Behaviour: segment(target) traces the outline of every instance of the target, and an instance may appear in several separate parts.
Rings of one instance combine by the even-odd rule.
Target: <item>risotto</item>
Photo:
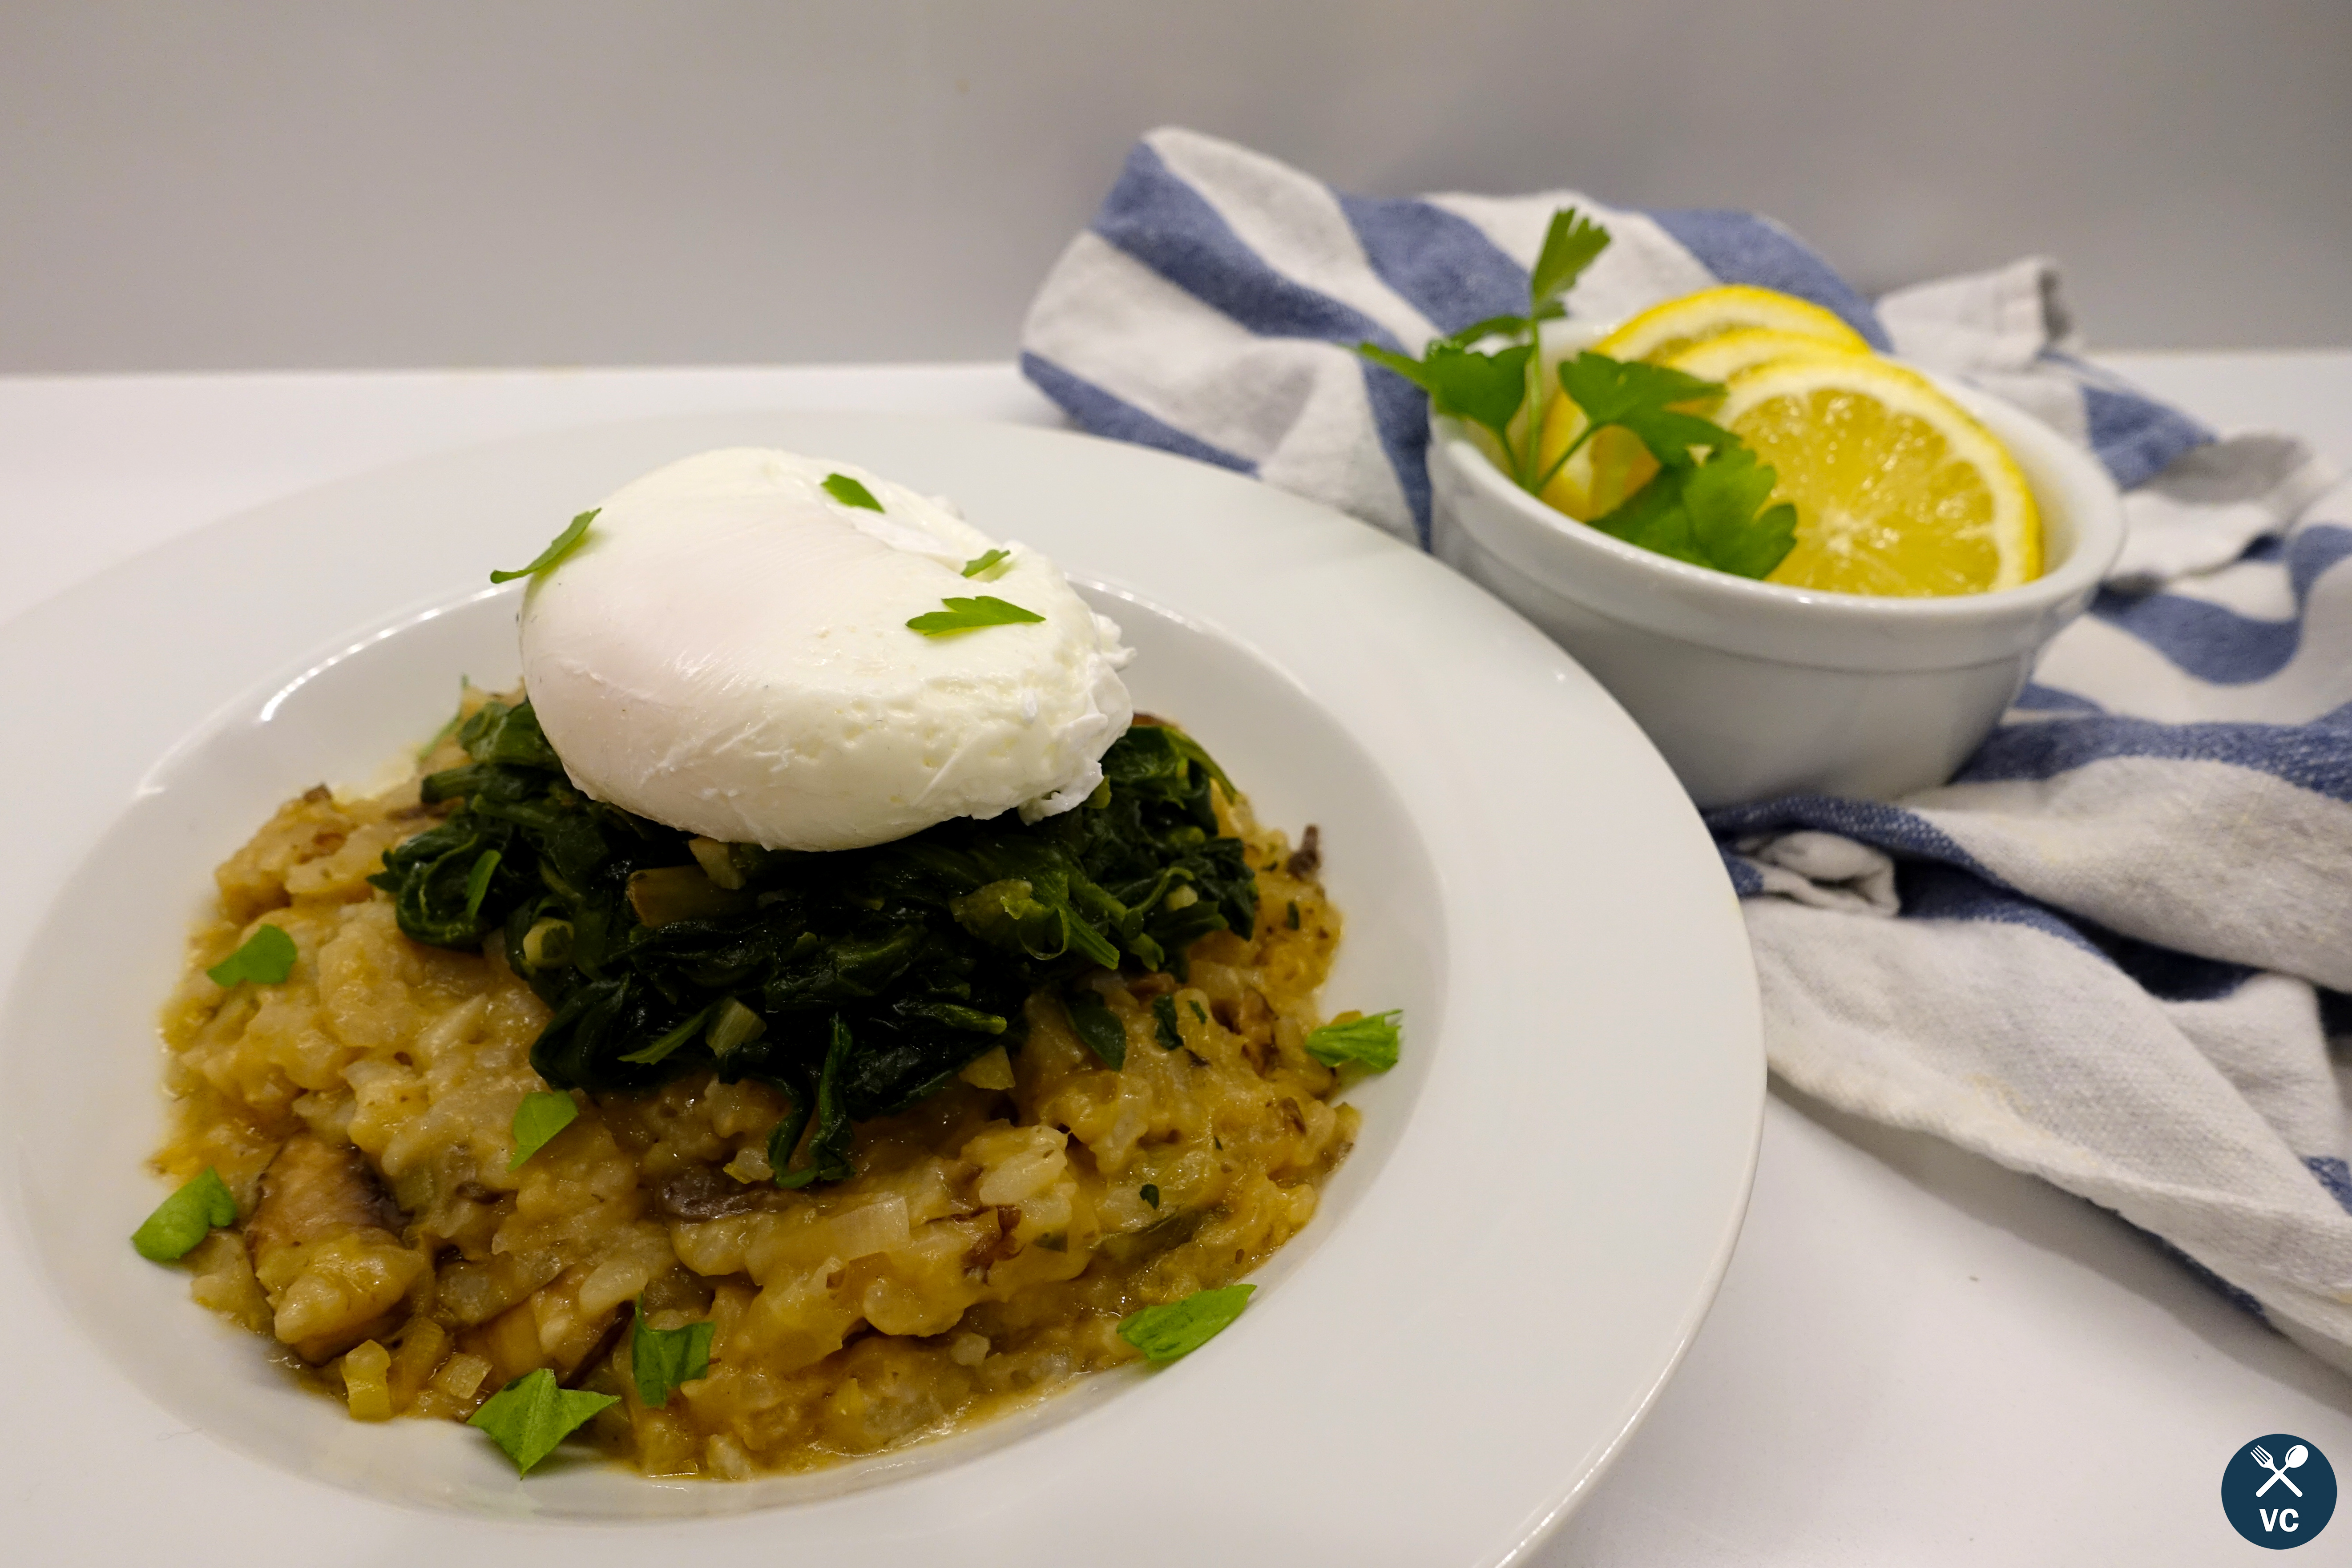
[[[1357,1126],[1328,1054],[1308,1049],[1341,921],[1322,894],[1314,828],[1296,848],[1221,786],[1213,794],[1218,837],[1239,839],[1256,889],[1255,928],[1201,935],[1162,969],[1098,967],[1028,996],[996,1044],[910,1105],[856,1123],[845,1178],[782,1185],[772,1136],[796,1107],[777,1085],[699,1066],[646,1088],[567,1091],[572,1116],[540,1148],[517,1148],[518,1109],[551,1090],[531,1054],[551,1017],[510,930],[492,930],[471,949],[428,946],[404,933],[393,895],[378,885],[387,852],[447,819],[456,802],[427,803],[421,781],[468,758],[445,738],[405,784],[372,798],[343,798],[320,787],[289,802],[216,871],[218,897],[162,1018],[173,1129],[157,1163],[175,1180],[216,1171],[239,1215],[185,1254],[196,1300],[261,1335],[358,1419],[468,1418],[499,1391],[544,1370],[561,1390],[605,1396],[580,1434],[649,1476],[733,1478],[809,1467],[945,1432],[1141,1353],[1118,1329],[1134,1312],[1234,1282],[1307,1224]],[[207,975],[268,925],[292,940],[291,964],[277,983]],[[669,1384],[646,1385],[639,1344],[692,1348]],[[1115,1020],[1125,1051],[1087,1037],[1080,1017]]]

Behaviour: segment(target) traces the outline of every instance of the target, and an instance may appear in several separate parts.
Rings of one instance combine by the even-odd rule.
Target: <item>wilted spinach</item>
[[[533,1067],[557,1089],[639,1089],[701,1068],[772,1084],[793,1107],[772,1141],[771,1162],[783,1185],[846,1177],[852,1124],[917,1102],[996,1044],[1019,1045],[1024,999],[1042,985],[1064,988],[1091,966],[1182,973],[1186,949],[1209,931],[1254,928],[1257,889],[1240,839],[1219,836],[1209,786],[1224,776],[1198,743],[1171,726],[1134,726],[1103,756],[1104,784],[1083,807],[1025,826],[1015,814],[944,823],[903,840],[861,849],[807,854],[716,845],[587,798],[568,782],[529,704],[490,702],[458,731],[470,762],[425,779],[425,801],[461,803],[445,821],[392,849],[374,884],[392,893],[401,930],[429,945],[471,950],[501,930],[507,960],[555,1011],[532,1049]]]

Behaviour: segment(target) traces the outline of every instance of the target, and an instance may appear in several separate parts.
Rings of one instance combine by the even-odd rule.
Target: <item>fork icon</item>
[[[2259,1499],[2274,1485],[2284,1484],[2298,1499],[2304,1495],[2286,1471],[2302,1464],[2307,1459],[2307,1450],[2299,1444],[2288,1451],[2284,1467],[2274,1463],[2268,1452],[2258,1445],[2252,1448],[2250,1456],[2258,1465],[2271,1472],[2271,1479],[2263,1483],[2254,1495]]]

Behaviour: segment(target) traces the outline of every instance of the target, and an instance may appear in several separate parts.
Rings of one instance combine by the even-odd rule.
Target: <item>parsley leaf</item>
[[[1752,450],[1743,446],[1715,451],[1705,464],[1689,473],[1684,489],[1684,506],[1691,517],[1695,541],[1717,569],[1759,580],[1769,574],[1794,547],[1796,510],[1788,501],[1767,505],[1777,480],[1776,470],[1761,463]]]
[[[519,1474],[526,1474],[555,1449],[564,1437],[604,1409],[619,1402],[616,1396],[560,1388],[553,1371],[543,1367],[509,1384],[474,1413],[467,1423],[486,1432],[517,1466]]]
[[[1437,413],[1463,417],[1487,427],[1502,438],[1527,395],[1527,369],[1534,349],[1522,343],[1490,354],[1465,349],[1441,340],[1431,344],[1423,360],[1416,362],[1368,343],[1360,345],[1359,352],[1414,382],[1429,393]]]
[[[1334,1068],[1351,1062],[1371,1071],[1387,1071],[1398,1063],[1401,1040],[1401,1011],[1393,1010],[1345,1022],[1325,1025],[1309,1033],[1304,1043],[1305,1050],[1317,1060]]]
[[[1612,241],[1608,230],[1570,207],[1555,211],[1530,277],[1530,296],[1538,308],[1550,303],[1570,289]]]
[[[1759,580],[1769,574],[1793,547],[1796,512],[1788,502],[1766,505],[1777,479],[1775,469],[1759,462],[1751,449],[1738,445],[1715,450],[1700,466],[1662,469],[1644,488],[1591,526],[1633,544],[1695,564]]]
[[[822,483],[822,488],[837,501],[844,505],[881,512],[886,510],[866,487],[852,477],[836,472],[829,475]]]
[[[947,596],[942,601],[947,609],[918,616],[906,623],[908,627],[929,637],[997,626],[1043,622],[1046,617],[988,595],[973,597]]]
[[[523,568],[513,571],[492,571],[489,579],[494,585],[520,578],[530,577],[552,569],[572,553],[583,542],[593,519],[598,515],[601,509],[593,509],[574,517],[570,523],[535,559]]]
[[[706,1376],[709,1369],[709,1352],[716,1327],[707,1321],[667,1331],[655,1328],[646,1319],[641,1299],[635,1303],[632,1339],[632,1375],[641,1402],[650,1410],[666,1406],[673,1392],[683,1383]]]
[[[510,1173],[520,1167],[579,1116],[578,1105],[568,1093],[539,1091],[527,1094],[517,1108],[510,1127],[515,1150],[508,1168]]]
[[[298,955],[296,944],[284,930],[274,924],[263,924],[229,956],[205,972],[215,984],[226,987],[247,981],[267,984],[282,984],[290,973]]]
[[[1503,450],[1506,468],[1523,488],[1539,495],[1552,476],[1536,477],[1547,387],[1541,371],[1539,323],[1566,315],[1560,298],[1612,242],[1608,230],[1571,207],[1555,211],[1529,276],[1528,314],[1492,316],[1429,342],[1417,361],[1366,341],[1357,353],[1410,380],[1429,394],[1434,413],[1465,418],[1492,432]],[[1514,342],[1496,353],[1478,353],[1467,345],[1497,334]],[[1510,427],[1524,410],[1519,439],[1515,447]]]
[[[1501,315],[1484,319],[1446,336],[1437,341],[1457,347],[1465,347],[1491,335],[1515,336],[1528,331],[1530,318],[1517,315]],[[1556,315],[1565,313],[1555,308],[1551,313]]]
[[[1157,1037],[1163,1049],[1171,1051],[1182,1047],[1183,1042],[1179,1025],[1172,994],[1162,994],[1152,1000],[1151,1010],[1154,1016]]]
[[[1240,1316],[1255,1287],[1248,1282],[1198,1291],[1177,1302],[1146,1308],[1120,1321],[1118,1335],[1142,1352],[1148,1362],[1158,1365],[1178,1359],[1204,1344]]]
[[[968,579],[981,576],[1005,561],[1009,555],[1009,552],[1002,548],[992,548],[981,555],[966,563],[961,570],[961,575]]]
[[[1633,433],[1663,466],[1687,467],[1693,462],[1691,447],[1723,447],[1738,444],[1738,438],[1713,422],[1668,405],[1721,395],[1723,386],[1664,366],[1635,361],[1620,361],[1587,350],[1558,368],[1561,388],[1584,413],[1590,425],[1576,445],[1602,426],[1615,425]]]
[[[236,1201],[213,1167],[184,1184],[163,1202],[133,1233],[131,1243],[142,1257],[157,1262],[176,1260],[204,1241],[213,1227],[235,1225],[238,1217]]]
[[[1141,1185],[1139,1190],[1139,1195],[1151,1207],[1156,1210],[1160,1206],[1160,1193],[1156,1184],[1148,1183]]]
[[[1123,1068],[1127,1041],[1124,1025],[1102,996],[1091,988],[1081,986],[1065,996],[1065,1005],[1075,1033],[1100,1060],[1114,1070]]]

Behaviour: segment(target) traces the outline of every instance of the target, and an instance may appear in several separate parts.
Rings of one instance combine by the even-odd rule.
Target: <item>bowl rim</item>
[[[1980,423],[2015,457],[2019,444],[2032,449],[2033,459],[2061,474],[2074,532],[2072,547],[2059,565],[2016,587],[1944,596],[1900,597],[1793,587],[1689,563],[1616,539],[1545,503],[1502,472],[1456,417],[1431,411],[1432,456],[1453,464],[1475,489],[1517,512],[1570,549],[1596,554],[1630,571],[1651,573],[1661,585],[1769,615],[1801,614],[1821,624],[1890,626],[1903,623],[1946,626],[2034,617],[2098,586],[2121,552],[2126,532],[2119,489],[2095,456],[2022,407],[1895,356],[1880,356],[1921,374]],[[2025,475],[2039,509],[2046,511],[2044,487]],[[1460,525],[1477,534],[1476,525],[1465,517]]]

